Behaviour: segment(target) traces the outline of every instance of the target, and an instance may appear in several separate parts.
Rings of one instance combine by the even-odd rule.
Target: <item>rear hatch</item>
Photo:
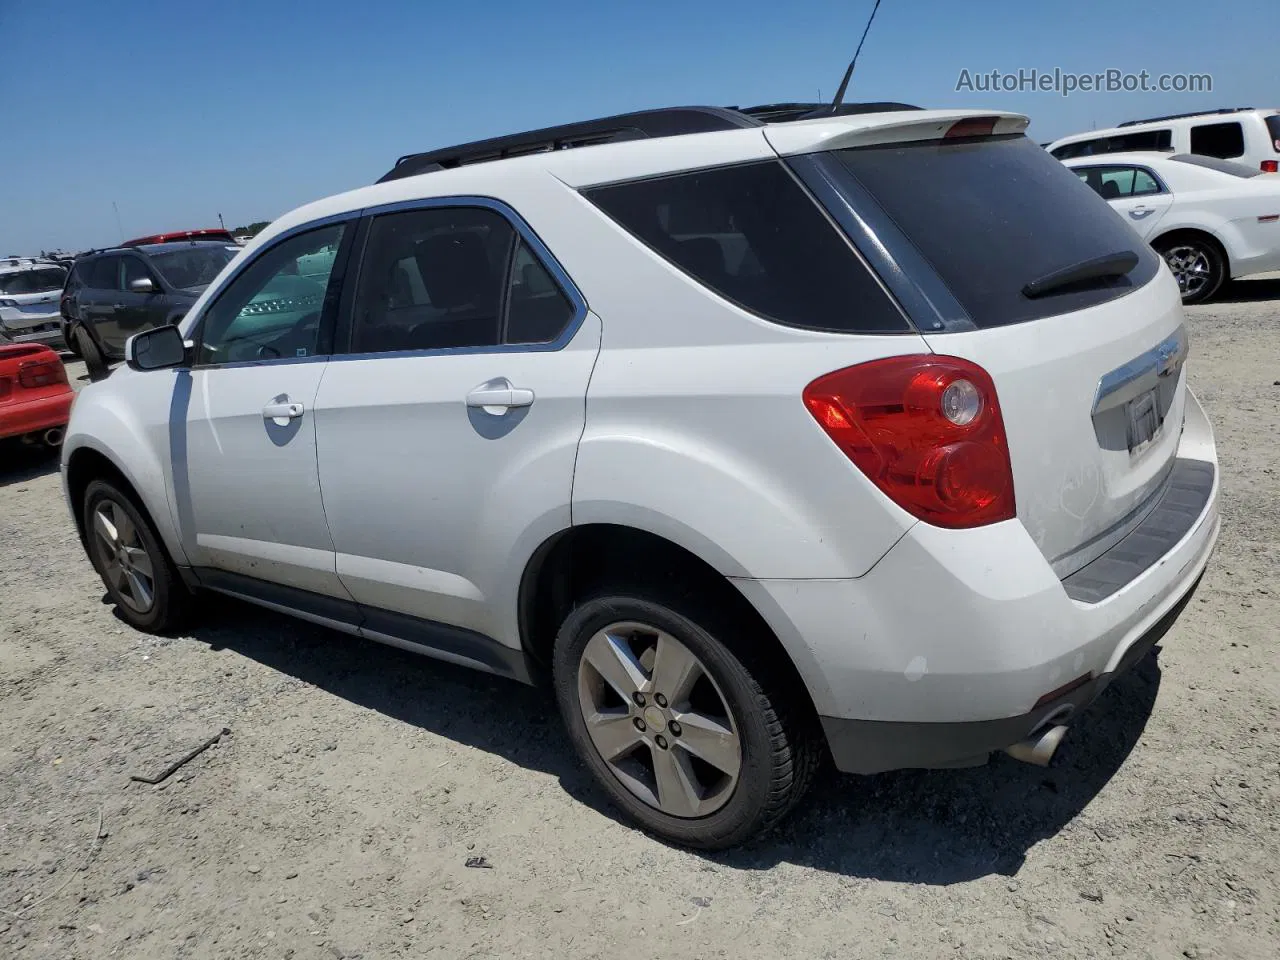
[[[828,179],[903,265],[938,313],[914,319],[933,352],[963,358],[984,367],[994,381],[1006,428],[1018,517],[1061,578],[1080,568],[1122,538],[1153,506],[1173,466],[1184,410],[1184,361],[1187,349],[1178,290],[1154,253],[1118,215],[1073,173],[1020,133],[993,134],[969,116],[950,137],[940,138],[936,121],[915,135],[897,125],[877,144],[874,131],[862,129],[852,139],[830,138],[821,159]]]

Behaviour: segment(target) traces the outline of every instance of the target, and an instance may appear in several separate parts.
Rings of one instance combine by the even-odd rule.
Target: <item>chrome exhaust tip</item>
[[[1048,766],[1066,734],[1069,728],[1064,725],[1056,725],[1043,729],[1027,739],[1005,748],[1004,752],[1016,760],[1043,767]]]
[[[48,447],[57,447],[62,444],[64,437],[64,429],[60,427],[47,429],[42,435],[42,440]]]

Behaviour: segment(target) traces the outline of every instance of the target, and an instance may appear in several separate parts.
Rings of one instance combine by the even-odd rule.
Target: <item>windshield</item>
[[[211,283],[222,270],[241,249],[237,246],[210,245],[182,247],[175,250],[152,254],[150,258],[152,263],[170,285],[179,288],[193,288]]]
[[[844,170],[870,194],[896,226],[933,267],[978,328],[988,328],[1076,311],[1120,297],[1153,279],[1160,262],[1135,232],[1074,173],[1023,135],[889,144],[836,151]],[[1138,265],[1126,274],[1101,277],[1081,288],[1065,287],[1051,295],[1029,298],[1023,293],[1025,285],[1094,260],[1129,252],[1138,255]]]
[[[1236,162],[1203,155],[1181,154],[1170,157],[1171,160],[1212,170],[1240,178],[1253,178],[1261,175],[1262,171]]]
[[[14,273],[0,274],[0,294],[16,295],[45,293],[62,290],[66,276],[65,269],[58,267],[43,267],[38,269],[26,270]]]

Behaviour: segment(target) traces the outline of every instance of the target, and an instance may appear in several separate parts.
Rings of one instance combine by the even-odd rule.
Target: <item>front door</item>
[[[514,588],[525,560],[542,539],[568,526],[574,461],[584,422],[586,389],[600,343],[600,324],[553,261],[512,212],[496,204],[450,207],[437,204],[372,218],[344,344],[327,369],[316,404],[320,478],[341,580],[362,608],[365,630],[412,639],[413,626],[424,620],[465,628],[493,639],[510,638],[515,614]]]
[[[261,253],[207,306],[196,326],[196,353],[185,403],[186,431],[175,457],[175,494],[186,553],[195,566],[349,601],[336,575],[333,548],[321,501],[316,461],[315,399],[327,362],[329,331],[342,278],[332,270],[337,257],[331,254],[324,268],[299,275],[299,261],[340,242],[348,228],[341,223],[294,235]]]

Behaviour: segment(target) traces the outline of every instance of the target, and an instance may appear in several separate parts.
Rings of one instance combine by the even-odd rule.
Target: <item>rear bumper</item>
[[[1188,392],[1186,420],[1177,455],[1201,475],[1198,505],[1171,530],[1169,512],[1157,510],[1090,567],[1092,592],[1074,589],[1058,578],[1021,523],[1016,520],[967,531],[950,531],[919,523],[866,575],[855,580],[805,581],[736,581],[792,654],[826,728],[838,766],[856,773],[905,767],[956,765],[1019,741],[1051,717],[1066,716],[1098,695],[1118,672],[1137,659],[1166,632],[1187,601],[1206,566],[1219,532],[1219,476],[1211,428],[1195,398]],[[1136,571],[1127,559],[1146,552],[1149,565]],[[1163,553],[1152,558],[1149,541],[1161,535]],[[1077,683],[1066,696],[1047,700],[1048,694]]]
[[[64,394],[59,394],[22,402],[0,404],[0,439],[40,432],[53,427],[61,427],[67,424],[75,394],[69,390]]]

